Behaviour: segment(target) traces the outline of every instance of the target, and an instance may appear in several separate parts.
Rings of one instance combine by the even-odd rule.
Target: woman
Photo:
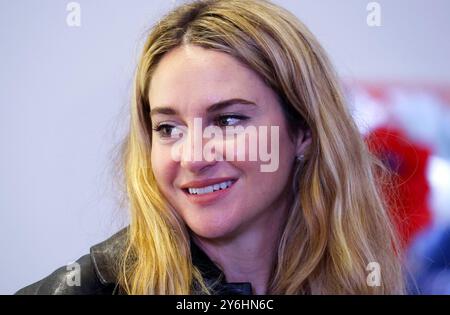
[[[68,271],[63,267],[45,279],[20,291],[24,293],[228,294],[396,294],[404,291],[396,236],[378,189],[372,159],[347,109],[337,80],[324,51],[306,27],[287,11],[267,1],[247,0],[205,0],[181,5],[158,22],[149,35],[137,68],[131,114],[131,126],[124,152],[125,179],[131,214],[130,226],[106,241],[91,248],[91,254],[80,258],[81,274],[87,280],[79,286],[67,285],[68,279],[76,278],[78,269]],[[256,141],[270,148],[270,166],[267,157],[250,158]],[[376,262],[380,267],[381,280],[370,283],[366,267]],[[235,127],[233,135],[226,132]]]

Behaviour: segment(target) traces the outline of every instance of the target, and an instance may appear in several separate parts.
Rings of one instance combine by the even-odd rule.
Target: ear
[[[311,131],[309,128],[304,130],[299,130],[297,137],[296,144],[296,156],[305,155],[306,157],[307,153],[312,141]]]

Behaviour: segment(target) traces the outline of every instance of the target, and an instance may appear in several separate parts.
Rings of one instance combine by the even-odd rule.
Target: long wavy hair
[[[119,265],[119,284],[127,294],[192,294],[195,286],[205,293],[211,293],[198,269],[192,263],[188,228],[167,202],[159,189],[151,167],[152,128],[149,113],[151,105],[148,98],[149,85],[156,66],[164,55],[176,47],[189,44],[229,54],[253,70],[277,93],[291,132],[307,127],[311,130],[312,142],[304,162],[296,164],[293,170],[292,192],[295,197],[288,213],[287,222],[278,245],[275,264],[268,288],[268,294],[396,294],[405,292],[399,249],[395,230],[381,193],[378,174],[379,166],[365,144],[347,108],[339,82],[325,52],[313,35],[293,14],[274,4],[263,0],[205,0],[185,3],[168,13],[151,30],[138,63],[131,106],[130,131],[124,143],[123,157],[124,183],[131,213],[127,244]],[[369,286],[367,264],[377,262],[381,268],[381,286]]]

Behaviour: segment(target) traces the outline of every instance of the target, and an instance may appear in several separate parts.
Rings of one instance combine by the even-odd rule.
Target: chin
[[[188,224],[189,228],[198,236],[202,238],[209,239],[222,239],[231,237],[233,235],[237,228],[231,224],[214,224],[207,220],[203,220],[202,222],[197,222],[193,224]]]

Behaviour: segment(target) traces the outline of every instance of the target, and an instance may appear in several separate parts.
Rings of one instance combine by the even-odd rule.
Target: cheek
[[[171,159],[165,159],[160,156],[166,156],[165,150],[161,148],[156,144],[152,149],[151,154],[151,158],[152,170],[158,185],[164,193],[168,192],[176,175],[176,169],[174,163]]]
[[[289,184],[288,180],[293,170],[293,164],[295,157],[295,144],[291,141],[284,125],[281,122],[278,124],[272,122],[267,124],[267,131],[259,132],[258,148],[258,163],[246,164],[247,170],[252,173],[251,184],[259,188],[254,191],[264,200],[272,198],[283,191],[285,187]],[[275,129],[272,129],[271,126],[279,126]],[[262,147],[259,146],[262,143]]]
[[[258,146],[252,145],[253,139],[249,139],[247,134],[245,141],[246,145],[244,154],[245,158],[241,161],[236,158],[240,155],[235,154],[236,159],[232,163],[234,167],[240,169],[245,177],[246,191],[253,192],[247,196],[254,195],[250,198],[253,202],[257,199],[268,201],[281,192],[288,183],[288,180],[292,170],[295,152],[295,146],[290,140],[286,131],[282,126],[273,135],[270,131],[270,125],[266,130],[260,131],[256,140]],[[257,159],[253,159],[251,147],[257,148],[256,153]]]

